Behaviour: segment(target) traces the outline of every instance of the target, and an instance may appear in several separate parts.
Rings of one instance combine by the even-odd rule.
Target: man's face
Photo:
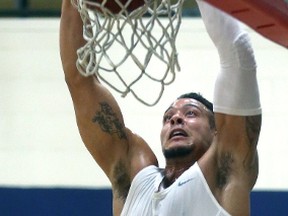
[[[163,118],[163,126],[161,132],[161,138],[162,150],[166,158],[186,156],[188,154],[192,154],[196,161],[207,151],[212,142],[215,132],[209,125],[208,114],[209,110],[201,103],[196,100],[187,98],[177,100],[165,111]]]

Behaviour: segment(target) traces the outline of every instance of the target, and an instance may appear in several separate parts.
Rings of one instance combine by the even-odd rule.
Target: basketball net
[[[78,10],[81,15],[83,21],[84,37],[87,42],[84,46],[77,51],[78,56],[77,67],[81,74],[85,76],[95,75],[102,81],[125,97],[129,92],[139,101],[148,106],[153,106],[158,103],[163,93],[165,86],[171,84],[175,78],[175,70],[181,71],[178,62],[176,43],[176,38],[181,22],[182,8],[184,0],[178,0],[174,3],[170,0],[142,0],[144,5],[134,10],[129,12],[127,5],[136,0],[126,0],[125,5],[121,4],[120,0],[113,0],[118,4],[121,9],[118,13],[113,13],[108,9],[104,7],[106,1],[113,1],[111,0],[102,0],[102,4],[86,0],[71,0]]]

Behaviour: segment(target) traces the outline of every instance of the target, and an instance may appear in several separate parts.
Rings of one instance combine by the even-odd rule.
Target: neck
[[[174,159],[172,161],[171,159],[166,161],[166,166],[164,172],[164,176],[162,184],[162,187],[166,188],[168,187],[180,176],[196,162],[191,160],[187,161],[182,159],[180,160],[179,161]]]

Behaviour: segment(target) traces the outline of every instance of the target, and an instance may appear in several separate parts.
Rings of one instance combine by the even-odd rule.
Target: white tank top
[[[199,167],[198,163],[196,163],[187,170],[169,187],[159,192],[157,192],[159,186],[163,178],[163,170],[155,166],[149,166],[140,171],[133,180],[124,206],[122,211],[121,216],[193,216],[230,216],[219,204],[213,195]]]

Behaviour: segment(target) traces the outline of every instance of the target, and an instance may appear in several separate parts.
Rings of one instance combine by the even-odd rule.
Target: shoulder
[[[158,167],[158,162],[157,158],[152,150],[150,146],[143,138],[136,134],[129,131],[129,149],[128,158],[129,158],[131,173],[130,171],[131,181],[135,177],[138,172],[147,167],[151,165]]]

